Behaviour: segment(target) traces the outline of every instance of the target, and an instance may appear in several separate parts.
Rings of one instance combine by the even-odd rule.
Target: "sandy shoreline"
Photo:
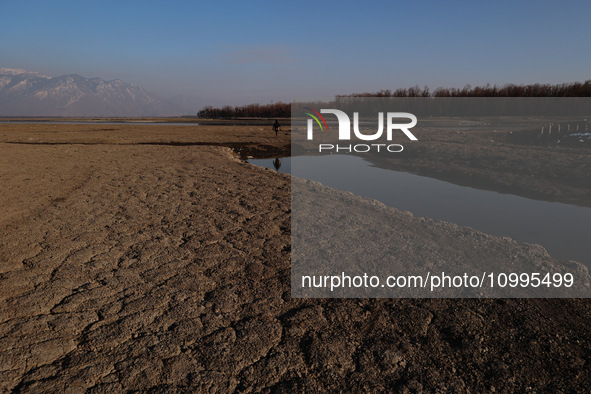
[[[34,125],[1,125],[0,130],[0,199],[3,209],[0,219],[0,390],[109,392],[131,390],[174,392],[221,390],[255,391],[382,390],[405,392],[436,391],[583,390],[591,384],[589,370],[591,304],[586,299],[429,300],[395,299],[298,300],[290,297],[290,223],[291,208],[290,177],[241,162],[230,148],[244,157],[254,153],[273,155],[289,148],[288,134],[276,138],[270,127],[188,126]],[[426,222],[415,221],[408,231],[443,231]],[[477,253],[473,233],[462,243]]]

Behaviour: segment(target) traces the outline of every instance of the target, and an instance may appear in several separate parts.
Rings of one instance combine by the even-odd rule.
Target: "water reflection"
[[[273,162],[273,165],[276,171],[279,172],[279,170],[281,167],[281,160],[280,158],[276,158]]]
[[[255,165],[269,169],[273,169],[278,172],[283,173],[291,173],[291,157],[281,157],[283,158],[275,157],[277,158],[259,159],[249,159],[248,162]]]

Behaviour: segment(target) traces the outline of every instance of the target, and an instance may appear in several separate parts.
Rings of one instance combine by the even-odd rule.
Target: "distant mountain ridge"
[[[110,81],[99,78],[86,78],[77,74],[64,75],[55,77],[50,77],[37,73],[19,69],[0,68],[0,116],[56,116],[79,117],[92,116],[103,117],[126,116],[174,116],[195,113],[196,107],[191,108],[187,103],[180,104],[178,97],[172,100],[168,100],[152,94],[138,86],[124,82],[118,79]]]

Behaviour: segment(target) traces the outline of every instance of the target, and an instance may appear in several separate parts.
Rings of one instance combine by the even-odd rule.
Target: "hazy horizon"
[[[93,3],[29,1],[3,3],[2,12],[10,16],[0,27],[2,60],[0,67],[22,69],[50,76],[73,74],[110,80],[120,79],[163,97],[186,95],[195,97],[199,105],[237,105],[315,98],[327,98],[342,94],[419,86],[432,88],[490,84],[564,83],[591,79],[591,54],[586,50],[591,42],[591,32],[587,22],[591,4],[584,2],[555,3],[551,2],[503,3],[423,2],[419,4],[359,4],[350,1],[335,3],[245,3],[234,1],[203,5],[183,1],[128,3],[109,1]]]

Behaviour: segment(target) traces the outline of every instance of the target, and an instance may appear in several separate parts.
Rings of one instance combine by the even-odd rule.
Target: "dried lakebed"
[[[0,263],[0,391],[88,392],[92,393],[130,391],[173,392],[210,391],[389,391],[400,392],[438,391],[585,391],[591,384],[589,373],[591,304],[587,299],[425,300],[403,299],[291,299],[290,294],[290,177],[240,162],[225,144],[250,152],[286,151],[290,138],[257,128],[231,127],[178,127],[108,126],[116,130],[101,131],[98,125],[0,125]],[[389,209],[389,216],[403,224],[406,232],[437,238],[428,253],[441,254],[463,248],[476,256],[492,250],[552,260],[540,250],[468,230],[461,242],[444,236],[451,228]]]

